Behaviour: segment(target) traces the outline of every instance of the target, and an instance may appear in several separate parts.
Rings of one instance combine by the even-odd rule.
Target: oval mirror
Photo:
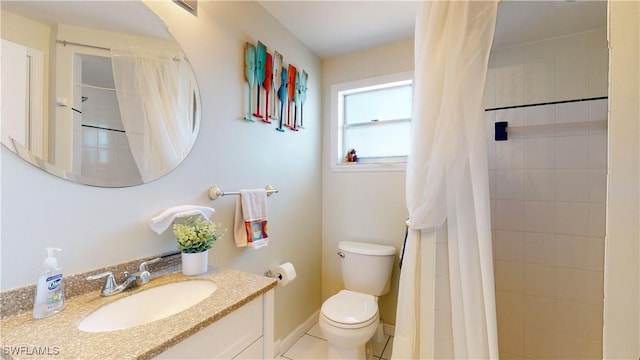
[[[4,1],[0,2],[2,21],[2,107],[1,111],[2,143],[23,159],[54,175],[82,184],[107,187],[119,187],[137,185],[152,181],[170,172],[187,156],[197,137],[200,121],[200,98],[194,74],[185,55],[157,16],[140,1]]]

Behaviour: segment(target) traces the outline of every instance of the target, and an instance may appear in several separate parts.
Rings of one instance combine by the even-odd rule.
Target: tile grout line
[[[326,342],[327,340],[311,334],[307,333],[304,334],[314,338],[321,340]]]
[[[383,356],[388,345],[391,338],[391,336],[387,336],[387,341],[386,339],[385,345],[382,350],[380,355],[380,359],[384,359],[381,357]]]

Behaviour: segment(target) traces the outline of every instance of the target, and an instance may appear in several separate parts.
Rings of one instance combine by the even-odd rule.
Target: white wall
[[[610,105],[609,150],[609,168],[605,273],[604,330],[604,359],[640,359],[640,205],[639,201],[640,167],[640,112],[638,100],[640,96],[640,7],[638,2],[612,1],[609,4],[609,26],[610,66],[609,83]]]
[[[276,339],[286,336],[321,306],[321,267],[321,183],[320,60],[255,2],[204,2],[199,2],[198,17],[194,17],[172,2],[150,2],[149,6],[165,21],[191,61],[199,84],[202,102],[202,121],[199,137],[190,155],[177,169],[159,180],[141,186],[117,189],[82,186],[51,176],[24,162],[5,148],[1,149],[2,184],[1,277],[3,290],[34,283],[47,245],[55,245],[64,249],[58,258],[67,275],[177,249],[170,230],[159,237],[146,226],[149,219],[168,207],[186,204],[209,205],[217,209],[213,219],[231,230],[236,197],[224,197],[212,202],[206,195],[206,189],[214,184],[227,191],[271,185],[281,191],[269,199],[270,247],[253,252],[235,248],[231,232],[215,244],[210,255],[210,264],[261,274],[268,268],[284,261],[291,261],[297,266],[298,278],[288,286],[275,289]],[[280,133],[275,130],[275,125],[243,122],[245,92],[243,49],[245,41],[259,41],[284,54],[285,62],[295,64],[309,73],[309,90],[305,110],[305,131]]]
[[[366,241],[394,246],[400,252],[404,236],[405,221],[408,216],[405,203],[405,171],[385,172],[332,172],[330,166],[330,134],[331,108],[330,90],[332,84],[409,71],[413,71],[413,41],[406,41],[390,45],[324,60],[323,65],[323,147],[324,145],[322,166],[323,178],[323,208],[322,212],[323,258],[322,296],[323,300],[336,293],[343,287],[337,254],[339,242],[345,240]],[[399,270],[395,262],[390,292],[379,299],[380,312],[382,321],[386,323],[395,324]]]

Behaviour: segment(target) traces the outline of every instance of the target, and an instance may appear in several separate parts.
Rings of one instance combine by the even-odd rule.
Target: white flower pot
[[[198,275],[206,272],[208,268],[208,250],[203,252],[197,253],[182,253],[182,271],[184,275]]]

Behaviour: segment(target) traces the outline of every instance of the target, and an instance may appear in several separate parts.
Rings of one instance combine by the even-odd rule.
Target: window
[[[353,82],[334,85],[332,91],[332,170],[403,170],[408,152],[412,104],[412,73],[403,73]],[[357,163],[346,162],[346,153],[352,149],[356,151]]]

